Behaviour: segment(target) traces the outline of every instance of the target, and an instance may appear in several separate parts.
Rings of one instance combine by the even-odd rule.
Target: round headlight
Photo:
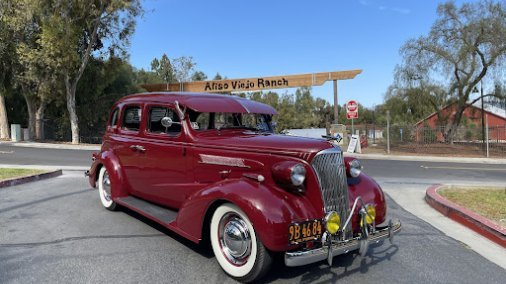
[[[350,171],[350,175],[355,178],[359,176],[363,167],[362,166],[359,160],[355,159],[349,163]]]
[[[341,220],[337,212],[333,211],[332,211],[328,213],[325,218],[325,223],[327,231],[331,234],[333,234],[337,233],[340,227]]]
[[[306,172],[306,171],[303,165],[301,164],[295,164],[291,169],[291,176],[290,176],[292,184],[295,186],[299,186],[303,184],[305,180]]]

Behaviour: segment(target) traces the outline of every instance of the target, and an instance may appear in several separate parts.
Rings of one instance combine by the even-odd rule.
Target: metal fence
[[[459,156],[477,156],[506,157],[506,126],[497,126],[489,127],[484,130],[480,127],[466,126],[459,127],[453,137],[453,144],[445,139],[446,127],[442,126],[438,127],[403,125],[391,125],[387,132],[387,126],[379,125],[359,125],[354,127],[354,131],[359,133],[362,140],[366,138],[368,147],[386,152],[390,149],[390,151],[397,152],[429,154],[443,154]]]

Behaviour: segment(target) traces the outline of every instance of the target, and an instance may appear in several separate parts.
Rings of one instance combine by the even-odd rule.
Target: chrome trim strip
[[[323,247],[311,250],[304,251],[288,252],[285,253],[285,265],[290,267],[306,265],[327,259],[329,255],[329,251],[328,247],[324,246]],[[351,251],[359,249],[361,244],[364,239],[359,238],[355,238],[344,241],[333,241],[331,250],[332,252],[332,257],[350,252]],[[371,233],[366,240],[368,242],[377,243],[392,236],[401,230],[401,224],[399,220],[390,228],[386,228],[381,230],[377,230],[375,233]]]

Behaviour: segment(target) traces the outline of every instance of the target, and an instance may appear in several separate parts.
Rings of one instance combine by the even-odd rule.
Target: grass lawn
[[[483,187],[469,188],[450,188],[439,190],[438,193],[445,198],[495,222],[505,229],[506,227],[506,188],[491,188]]]
[[[46,172],[45,170],[29,169],[6,168],[5,168],[0,168],[0,181],[13,178],[23,177],[41,173]]]

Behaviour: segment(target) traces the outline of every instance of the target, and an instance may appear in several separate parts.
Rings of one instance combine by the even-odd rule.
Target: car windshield
[[[270,124],[271,118],[270,116],[262,114],[253,114],[231,113],[206,113],[208,112],[199,113],[195,112],[190,115],[191,126],[195,130],[199,131],[215,129],[219,130],[226,129],[245,129],[260,132],[272,132],[272,128]]]

